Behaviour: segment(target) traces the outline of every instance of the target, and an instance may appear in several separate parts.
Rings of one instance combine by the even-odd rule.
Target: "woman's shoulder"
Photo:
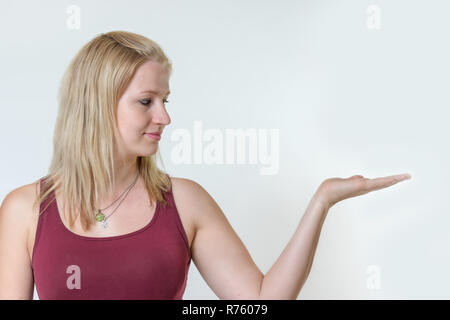
[[[178,205],[183,206],[192,196],[193,190],[195,187],[196,182],[192,180],[184,178],[178,177],[174,177],[170,176],[171,187],[171,191],[175,200],[178,209]]]
[[[192,199],[192,198],[201,195],[202,191],[206,191],[200,184],[195,181],[191,179],[178,177],[172,177],[171,175],[170,180],[171,180],[172,190],[174,194],[176,193],[178,197],[180,197]]]
[[[175,201],[178,211],[180,211],[191,218],[197,227],[203,218],[204,212],[206,212],[205,208],[210,205],[214,201],[212,197],[201,184],[191,179],[176,177],[171,177],[172,189]]]
[[[38,218],[39,207],[32,207],[39,193],[39,180],[16,188],[9,192],[4,198],[0,207],[0,220],[1,228],[6,228],[11,235],[23,235],[24,244],[27,245],[32,227],[35,225]]]
[[[1,208],[5,210],[8,209],[14,211],[18,211],[14,214],[20,215],[22,219],[26,215],[30,215],[32,212],[32,206],[38,195],[40,190],[39,180],[16,188],[9,192],[4,198],[2,202]]]

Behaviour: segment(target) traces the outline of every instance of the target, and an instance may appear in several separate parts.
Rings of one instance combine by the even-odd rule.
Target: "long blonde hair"
[[[83,46],[72,60],[63,76],[58,95],[59,108],[53,138],[53,157],[47,174],[43,179],[42,188],[33,206],[40,205],[49,197],[52,191],[59,190],[68,205],[70,227],[74,225],[78,212],[83,229],[88,230],[95,222],[95,205],[99,196],[111,192],[115,183],[113,173],[118,164],[114,162],[114,153],[119,135],[116,123],[117,102],[127,87],[139,66],[150,60],[162,64],[172,74],[172,64],[157,43],[141,35],[124,31],[113,31],[99,35]],[[159,151],[150,157],[137,157],[137,165],[146,187],[151,202],[156,201],[165,206],[167,202],[162,192],[171,189],[170,176],[157,167],[155,155],[160,155]],[[44,213],[51,201],[57,201],[54,197],[39,214]]]

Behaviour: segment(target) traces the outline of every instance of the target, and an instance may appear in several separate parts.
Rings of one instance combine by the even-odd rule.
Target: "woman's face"
[[[137,70],[128,87],[118,101],[117,114],[118,127],[122,140],[119,144],[119,155],[122,160],[128,159],[133,160],[139,156],[149,156],[155,154],[158,148],[158,141],[144,134],[146,133],[157,132],[161,132],[161,139],[164,138],[162,131],[171,121],[165,107],[165,102],[169,94],[169,73],[167,69],[157,62],[149,61],[140,66]]]

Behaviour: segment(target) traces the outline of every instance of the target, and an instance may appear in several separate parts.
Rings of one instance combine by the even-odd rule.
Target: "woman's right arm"
[[[30,217],[30,205],[32,198],[30,198],[30,187],[27,185],[16,189],[10,192],[4,199],[0,208],[0,299],[16,300],[19,299],[33,299],[34,282],[30,259],[27,247],[27,243]]]

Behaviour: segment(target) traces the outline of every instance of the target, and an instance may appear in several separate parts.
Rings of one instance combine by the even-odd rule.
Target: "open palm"
[[[338,202],[348,198],[359,196],[370,192],[391,186],[401,181],[412,178],[409,174],[401,174],[399,175],[395,175],[371,179],[359,175],[355,175],[346,179],[342,178],[330,178],[324,181],[320,186],[318,191],[328,207],[328,209]]]

